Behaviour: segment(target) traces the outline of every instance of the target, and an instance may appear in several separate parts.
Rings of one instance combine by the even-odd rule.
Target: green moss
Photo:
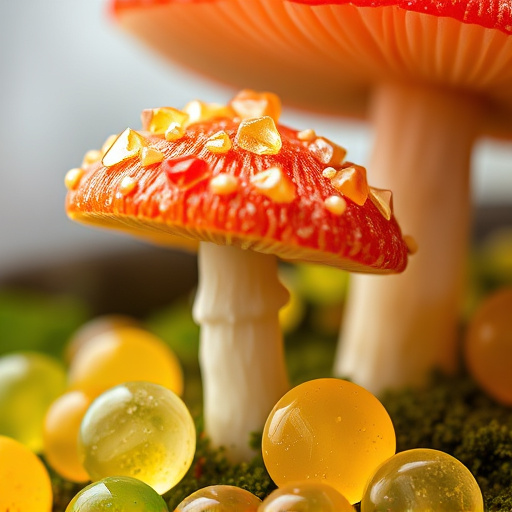
[[[233,485],[247,490],[262,499],[270,493],[275,487],[264,466],[260,451],[261,441],[261,435],[255,434],[250,445],[257,450],[257,454],[249,463],[231,464],[226,458],[222,449],[213,449],[204,436],[199,436],[194,460],[190,469],[181,482],[174,488],[164,495],[171,512],[185,498],[200,488],[213,485]]]
[[[512,409],[498,404],[491,399],[467,376],[450,377],[435,375],[430,385],[424,390],[402,390],[387,394],[381,399],[393,420],[397,434],[397,451],[421,447],[438,449],[450,453],[466,465],[475,476],[482,490],[487,510],[504,512],[512,510]]]
[[[52,512],[64,512],[67,506],[72,499],[86,484],[79,484],[68,481],[59,476],[51,467],[47,465],[43,459],[48,470],[51,480],[53,495],[53,505]]]

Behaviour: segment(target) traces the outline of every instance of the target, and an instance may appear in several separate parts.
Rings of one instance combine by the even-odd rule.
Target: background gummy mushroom
[[[226,106],[192,102],[182,111],[167,107],[143,111],[143,131],[127,129],[92,162],[88,159],[81,167],[69,171],[66,177],[67,193],[66,210],[72,220],[97,226],[118,229],[161,243],[174,244],[179,236],[189,240],[188,246],[199,243],[199,287],[194,306],[194,317],[201,325],[200,361],[203,381],[205,429],[215,445],[225,445],[233,461],[250,457],[249,434],[261,428],[274,404],[288,389],[277,310],[287,301],[287,293],[277,279],[277,257],[328,264],[354,271],[382,273],[400,272],[406,267],[408,249],[393,215],[390,192],[367,186],[365,168],[344,161],[345,150],[311,130],[297,131],[276,124],[280,106],[276,96],[243,91]]]
[[[405,273],[385,280],[371,276],[356,276],[353,280],[336,363],[336,373],[351,378],[375,392],[385,387],[424,382],[432,367],[454,370],[457,359],[457,327],[470,221],[470,158],[475,139],[481,135],[512,138],[512,8],[509,0],[458,0],[450,3],[427,0],[396,1],[292,0],[216,0],[196,3],[123,1],[112,2],[120,25],[169,57],[230,83],[260,86],[261,82],[297,104],[327,109],[347,115],[364,116],[368,108],[375,131],[375,142],[369,168],[373,183],[393,189],[397,197],[395,206],[404,231],[413,235],[421,249]],[[367,320],[367,310],[373,311],[371,324]]]

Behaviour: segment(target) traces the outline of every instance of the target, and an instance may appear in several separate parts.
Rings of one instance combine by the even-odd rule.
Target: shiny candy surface
[[[103,157],[102,162],[104,166],[109,167],[113,166],[125,160],[136,157],[140,154],[141,149],[147,145],[147,140],[137,132],[128,128],[121,133],[109,149],[108,149]]]
[[[64,369],[58,361],[42,354],[26,352],[27,353],[13,353],[0,358],[0,435],[5,435],[18,440],[34,451],[39,452],[43,447],[43,423],[46,412],[50,404],[66,389],[66,374]]]
[[[71,391],[64,394],[54,401],[48,410],[44,423],[44,454],[47,461],[54,470],[66,479],[76,482],[88,482],[89,477],[80,460],[78,446],[78,436],[81,422],[92,400],[89,396],[80,391]]]
[[[235,141],[239,148],[260,155],[273,155],[278,154],[282,146],[282,141],[273,119],[267,115],[262,117],[245,120],[240,123],[236,136]]]
[[[332,486],[352,503],[360,501],[366,481],[380,464],[395,453],[396,443],[394,428],[388,414],[382,405],[370,392],[355,384],[338,379],[317,379],[297,386],[284,395],[271,412],[264,427],[262,446],[264,462],[271,477],[279,487],[299,481],[321,482]]]
[[[269,116],[273,118],[276,123],[278,121],[281,113],[281,103],[280,99],[276,94],[267,92],[259,92],[246,89],[241,91],[231,100],[230,105],[236,113],[242,119],[247,119],[265,116]]]
[[[344,148],[324,137],[316,137],[308,146],[311,153],[318,161],[328,166],[340,166],[343,162],[347,152]]]
[[[361,504],[361,512],[401,512],[405,511],[418,512],[483,512],[483,501],[481,492],[475,478],[463,464],[452,456],[440,451],[428,449],[414,449],[397,454],[381,465],[368,482]]]
[[[366,170],[364,167],[356,165],[351,165],[336,172],[335,176],[331,180],[332,185],[345,196],[354,202],[359,205],[363,205],[368,198],[369,190],[366,178]]]
[[[171,125],[176,124],[174,125],[183,126],[188,121],[189,116],[186,112],[170,107],[160,107],[162,108],[149,109],[143,110],[141,117],[143,129],[153,133],[162,135],[166,133]]]
[[[162,494],[172,488],[182,479],[192,462],[195,450],[196,435],[194,423],[188,409],[178,396],[168,389],[158,385],[144,382],[131,382],[110,389],[95,400],[89,408],[82,421],[79,444],[84,466],[93,480],[111,476],[128,476],[140,479]]]
[[[176,356],[166,344],[159,338],[146,330],[135,327],[120,327],[113,330],[104,332],[92,338],[78,350],[70,365],[69,374],[69,383],[71,388],[82,390],[93,395],[97,395],[110,388],[127,381],[146,381],[156,383],[166,387],[179,394],[183,392],[183,377],[180,364]]]
[[[121,315],[112,314],[95,317],[81,325],[73,334],[66,347],[65,354],[65,362],[70,363],[81,347],[96,336],[103,333],[125,327],[139,327],[140,323],[136,319],[126,315]]]
[[[128,512],[168,512],[168,508],[162,497],[148,485],[136,479],[127,477],[109,477],[94,483],[81,490],[73,499],[66,508],[66,512],[113,512],[117,511]]]
[[[228,134],[223,131],[219,131],[214,134],[206,141],[205,146],[208,150],[214,153],[220,153],[218,154],[227,153],[231,149],[232,145],[231,141]]]
[[[297,196],[295,186],[284,174],[280,167],[271,167],[252,176],[251,179],[251,183],[258,192],[268,197],[277,203],[291,203]]]
[[[52,512],[52,491],[50,478],[46,469],[38,457],[26,447],[17,441],[0,435],[0,511],[5,512]]]
[[[355,512],[355,510],[345,497],[330,486],[322,483],[301,482],[294,484],[290,484],[275,490],[264,500],[257,512]]]
[[[237,487],[226,485],[216,485],[200,489],[183,500],[177,507],[174,512],[257,512],[261,501],[260,499],[248,491]]]
[[[470,321],[467,330],[465,346],[465,357],[470,372],[478,383],[495,399],[507,405],[512,405],[512,374],[511,370],[512,352],[512,288],[505,288],[488,297],[481,305]]]

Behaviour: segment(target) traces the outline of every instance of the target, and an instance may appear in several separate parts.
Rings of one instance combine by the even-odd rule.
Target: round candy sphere
[[[43,435],[44,443],[44,453],[47,461],[55,471],[68,480],[75,482],[85,482],[90,479],[81,462],[78,447],[78,436],[82,420],[93,399],[81,391],[76,390],[65,393],[52,403],[47,412],[44,423]]]
[[[317,482],[301,482],[294,484],[290,484],[277,489],[266,497],[257,512],[355,512],[355,510],[345,497],[329,485]]]
[[[471,320],[468,326],[464,348],[466,363],[471,374],[484,390],[495,399],[507,405],[512,405],[512,374],[511,370],[512,358],[512,288],[507,288],[494,294],[484,301]]]
[[[174,512],[257,512],[258,507],[261,503],[260,499],[248,491],[234,486],[226,485],[215,485],[200,489],[183,500],[177,507]]]
[[[17,441],[4,436],[0,436],[0,510],[16,512],[52,512],[52,490],[50,478],[46,469],[38,457],[24,445]]]
[[[113,314],[96,317],[83,324],[80,328],[76,330],[66,346],[65,355],[65,359],[67,363],[71,363],[77,353],[88,341],[101,334],[118,329],[126,327],[139,327],[140,323],[134,318],[124,315],[115,315]]]
[[[66,390],[67,380],[65,370],[57,360],[43,354],[26,352],[27,353],[13,353],[0,358],[0,435],[8,436],[18,440],[37,453],[43,449],[43,423],[46,412],[51,403]]]
[[[91,339],[77,351],[70,366],[69,373],[69,383],[71,388],[83,390],[97,395],[116,385],[131,381],[144,381],[156,383],[166,387],[180,395],[183,390],[183,377],[181,367],[177,358],[171,350],[162,340],[151,333],[142,329],[133,327],[120,327],[100,334]]]
[[[80,428],[79,444],[83,464],[91,479],[95,480],[110,476],[129,476],[140,479],[162,494],[177,484],[183,477],[192,463],[195,450],[196,435],[194,423],[188,409],[179,397],[167,388],[156,384],[144,382],[131,382],[112,388],[101,395],[92,403],[85,415]]]
[[[368,482],[364,494],[361,505],[361,512],[385,511],[390,512],[402,512],[408,510],[416,512],[483,512],[483,500],[481,492],[475,479],[468,469],[459,461],[450,455],[440,451],[429,449],[413,449],[397,454],[382,464]]]
[[[391,419],[383,406],[370,392],[355,384],[342,380],[333,378],[313,380],[295,387],[282,397],[271,412],[265,424],[262,443],[263,459],[270,476],[279,487],[299,481],[321,482],[332,486],[353,504],[360,501],[366,481],[380,464],[395,453],[396,439]]]
[[[161,496],[152,488],[139,480],[129,477],[109,477],[102,480],[95,482],[81,490],[72,500],[66,508],[66,512],[112,512],[116,511],[129,512],[168,512],[167,505]]]

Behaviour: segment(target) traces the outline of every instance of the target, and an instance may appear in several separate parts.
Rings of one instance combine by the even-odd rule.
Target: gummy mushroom
[[[335,367],[337,375],[347,376],[376,393],[387,387],[424,383],[433,367],[453,372],[457,361],[457,331],[471,212],[470,201],[470,162],[475,140],[480,136],[512,137],[512,9],[510,0],[458,0],[454,1],[414,0],[353,0],[215,0],[198,2],[114,0],[115,18],[121,26],[167,56],[230,83],[260,86],[260,81],[294,103],[357,117],[368,116],[374,125],[375,143],[368,168],[374,184],[391,188],[398,198],[395,207],[403,229],[415,237],[420,250],[405,273],[384,280],[373,276],[356,276],[352,282]],[[368,323],[368,310],[372,311],[372,321]]]
[[[332,265],[357,272],[384,273],[400,272],[405,268],[409,249],[393,214],[391,192],[368,186],[364,167],[344,161],[345,150],[312,130],[298,131],[276,124],[280,109],[279,99],[273,94],[259,94],[243,91],[226,106],[193,101],[182,110],[166,107],[142,111],[143,129],[138,131],[126,128],[109,147],[96,154],[97,162],[87,158],[80,168],[70,170],[66,176],[67,196],[65,209],[72,220],[95,226],[118,229],[160,244],[175,245],[180,238],[186,239],[186,246],[198,245],[199,285],[193,309],[195,319],[201,326],[200,361],[203,381],[205,430],[215,446],[225,446],[230,457],[237,461],[250,457],[249,434],[262,428],[271,409],[288,388],[278,316],[278,309],[286,303],[288,294],[277,278],[277,257]]]

